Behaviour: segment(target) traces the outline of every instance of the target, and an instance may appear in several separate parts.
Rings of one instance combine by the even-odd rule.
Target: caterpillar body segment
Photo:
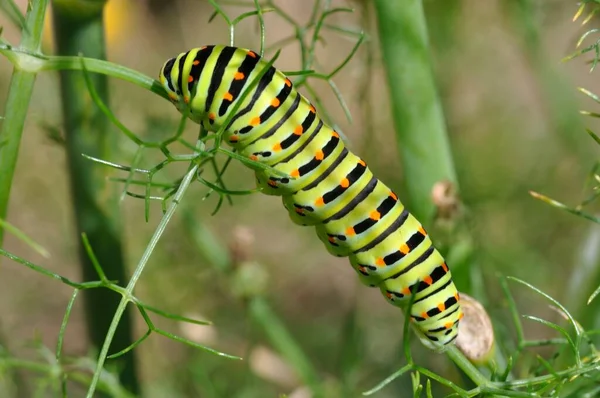
[[[387,301],[393,305],[405,309],[414,293],[410,314],[412,324],[423,343],[432,349],[442,350],[457,337],[459,321],[462,317],[458,293],[444,259],[434,247],[423,227],[408,211],[389,188],[375,177],[363,160],[348,150],[337,133],[320,119],[314,106],[294,88],[289,78],[263,60],[252,50],[216,45],[193,49],[167,61],[160,72],[160,80],[174,105],[182,112],[189,112],[189,117],[212,132],[225,127],[223,139],[243,156],[270,166],[290,177],[276,174],[269,170],[255,170],[257,183],[265,194],[280,196],[293,222],[300,225],[314,226],[319,238],[332,255],[348,258],[364,284],[379,288]]]

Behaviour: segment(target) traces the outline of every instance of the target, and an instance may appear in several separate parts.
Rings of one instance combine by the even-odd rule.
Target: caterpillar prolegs
[[[216,45],[193,49],[167,61],[160,72],[160,81],[177,108],[210,131],[218,131],[227,122],[223,137],[241,155],[269,166],[271,170],[255,169],[258,184],[266,194],[280,196],[291,218],[296,224],[314,226],[320,239],[332,255],[348,258],[363,283],[372,287],[379,287],[386,300],[397,307],[405,308],[414,292],[410,316],[413,325],[422,342],[432,349],[441,350],[457,337],[459,321],[462,317],[458,293],[444,259],[435,248],[423,227],[407,210],[390,189],[373,175],[363,160],[349,151],[337,133],[320,119],[314,106],[294,88],[292,82],[283,73],[271,66],[252,51],[234,47]]]

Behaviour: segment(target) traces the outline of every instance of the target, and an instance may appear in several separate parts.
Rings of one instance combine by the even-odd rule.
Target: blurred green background
[[[529,189],[575,205],[586,196],[585,184],[596,159],[597,148],[583,128],[598,129],[597,121],[577,114],[580,109],[594,110],[594,103],[575,90],[579,85],[595,92],[599,84],[582,57],[563,64],[559,60],[573,51],[583,28],[571,20],[577,8],[576,1],[556,0],[424,0],[436,79],[443,106],[458,178],[476,255],[467,264],[484,277],[473,281],[465,271],[457,286],[485,302],[499,337],[509,342],[513,333],[497,278],[499,274],[521,277],[564,303],[587,328],[600,325],[594,306],[585,308],[585,301],[600,282],[599,263],[600,228],[584,220],[530,198]],[[207,233],[227,255],[242,256],[251,276],[266,275],[265,297],[311,361],[330,396],[357,396],[404,364],[401,350],[403,317],[393,306],[385,305],[378,291],[361,286],[346,260],[329,256],[311,230],[293,226],[277,198],[258,194],[238,197],[212,217],[216,196],[203,200],[206,188],[195,183],[166,232],[136,288],[136,295],[147,303],[175,313],[214,321],[213,327],[193,326],[157,319],[158,326],[245,359],[231,362],[154,335],[136,349],[139,376],[146,396],[228,396],[261,397],[285,393],[294,398],[311,396],[296,373],[276,352],[248,314],[247,302],[239,299],[235,279],[224,277],[195,239]],[[62,129],[58,74],[42,73],[38,78],[28,116],[12,191],[8,221],[46,248],[52,256],[46,260],[8,233],[3,248],[74,280],[81,280],[63,147],[49,136],[48,128]],[[373,171],[400,194],[405,179],[396,148],[387,84],[378,43],[377,22],[371,1],[333,1],[333,5],[355,7],[355,13],[334,15],[330,23],[367,32],[368,39],[335,80],[353,115],[350,124],[326,83],[314,83],[324,106],[349,140],[351,148],[368,162]],[[155,77],[164,61],[192,47],[228,42],[227,25],[218,17],[208,24],[213,8],[203,0],[109,0],[105,13],[108,59]],[[36,338],[53,348],[71,289],[2,258],[0,270],[0,342],[18,357],[33,357],[29,342]],[[123,123],[142,137],[162,138],[175,130],[180,117],[175,109],[160,97],[121,81],[110,79],[110,107]],[[144,201],[128,197],[120,204],[128,266],[135,266],[160,217],[160,204],[152,203],[150,223],[144,223]],[[357,40],[327,31],[316,55],[320,71],[331,71],[346,57]],[[89,352],[82,304],[78,301],[67,331],[64,351],[71,356],[86,356]],[[518,287],[514,290],[521,313],[557,320],[557,315],[538,297]],[[275,14],[265,14],[267,47],[294,33],[291,25]],[[257,49],[260,43],[257,21],[249,18],[236,27],[236,46]],[[421,364],[452,379],[458,377],[447,359],[415,346]],[[235,163],[224,176],[229,189],[253,189],[252,172]],[[137,148],[113,128],[116,144],[108,160],[129,165]],[[278,5],[300,22],[309,19],[313,1],[275,0]],[[300,69],[298,43],[285,45],[275,66],[285,71]],[[409,396],[407,375],[378,394],[382,397]],[[538,324],[524,322],[528,338],[546,338],[557,334]],[[0,63],[0,92],[7,92],[12,66],[4,59]],[[6,39],[18,43],[19,32],[10,23],[1,21]],[[183,173],[177,165],[160,174],[163,181],[173,180]],[[54,53],[49,20],[43,50]],[[162,159],[158,152],[142,159],[146,167]],[[142,319],[135,315],[136,337],[146,332]],[[247,9],[224,5],[227,15],[235,16]],[[108,191],[118,192],[123,185],[112,182]],[[586,29],[599,26],[593,18]],[[196,128],[188,125],[191,138]],[[125,176],[111,170],[110,176]]]

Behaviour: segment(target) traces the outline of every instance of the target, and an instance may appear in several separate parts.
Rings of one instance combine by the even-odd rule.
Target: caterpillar
[[[458,292],[451,278],[451,272],[421,224],[404,206],[393,191],[375,177],[362,159],[348,150],[338,133],[323,121],[312,104],[294,88],[291,80],[253,51],[229,46],[211,45],[192,49],[168,60],[160,71],[159,80],[176,108],[209,131],[218,131],[224,127],[223,139],[241,155],[271,168],[255,168],[257,184],[265,194],[281,196],[283,204],[295,224],[315,227],[318,236],[330,253],[339,257],[347,257],[363,283],[372,287],[378,287],[386,300],[393,305],[405,310],[410,302],[410,321],[420,340],[431,349],[441,351],[456,339],[462,314]]]

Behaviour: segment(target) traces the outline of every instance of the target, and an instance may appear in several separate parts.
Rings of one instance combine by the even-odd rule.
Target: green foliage
[[[144,304],[133,295],[133,290],[161,236],[191,183],[196,181],[208,186],[207,197],[215,192],[220,198],[214,213],[218,211],[225,199],[230,200],[231,195],[244,195],[256,192],[256,190],[241,191],[227,190],[221,177],[233,159],[256,168],[269,168],[263,164],[246,159],[227,149],[221,147],[221,132],[211,134],[201,131],[195,144],[182,138],[186,119],[185,114],[175,135],[160,141],[144,141],[123,125],[103,102],[91,81],[89,73],[94,72],[132,82],[166,97],[165,93],[155,81],[137,72],[105,61],[81,57],[57,56],[48,56],[4,43],[0,50],[16,67],[31,74],[49,70],[83,70],[87,87],[92,98],[99,108],[116,127],[139,148],[131,166],[125,166],[84,154],[84,158],[129,173],[125,179],[113,179],[124,183],[123,194],[144,199],[146,220],[148,222],[151,200],[161,201],[164,215],[126,287],[122,287],[113,281],[108,280],[84,235],[84,244],[100,280],[78,283],[51,272],[20,257],[0,249],[0,254],[45,275],[58,280],[75,289],[67,310],[57,346],[56,363],[61,365],[62,341],[72,306],[80,290],[104,288],[114,291],[122,296],[100,352],[88,390],[88,396],[92,396],[100,385],[105,361],[123,355],[140,344],[153,333],[159,334],[220,356],[235,359],[239,357],[222,353],[163,330],[155,326],[147,313],[152,312],[169,319],[197,324],[209,324],[169,313]],[[309,68],[314,60],[314,53],[321,29],[331,29],[335,27],[325,24],[327,17],[338,12],[349,12],[349,9],[326,8],[322,14],[317,13],[318,5],[313,18],[306,27],[295,25],[302,37],[307,29],[314,29],[311,43],[303,48],[305,59],[303,64],[308,68],[290,75],[299,75],[298,85],[303,85],[310,91],[307,76],[326,81],[335,91],[343,107],[347,110],[333,80],[335,76],[350,59],[364,38],[360,32],[343,32],[356,36],[358,40],[351,54],[332,72],[324,74],[315,73]],[[282,325],[278,328],[273,327],[278,320],[266,304],[257,298],[248,308],[270,333],[270,338],[284,353],[289,352],[290,362],[296,366],[314,391],[319,391],[317,379],[311,365]],[[109,349],[122,316],[129,302],[135,305],[148,327],[147,332],[130,346],[118,352],[109,355]],[[215,2],[215,14],[222,15],[230,27],[232,45],[235,25],[244,19],[258,15],[260,20],[263,12],[274,11],[291,21],[291,17],[276,6],[264,10],[255,3],[257,10],[245,13],[231,21]],[[185,175],[169,183],[155,183],[154,176],[172,163],[187,162],[188,169]],[[142,157],[145,149],[159,149],[165,159],[151,168],[145,169],[134,166]],[[75,374],[59,366],[56,372],[60,377],[63,394],[67,394],[67,380]],[[202,177],[202,172],[208,164],[216,174],[214,183]],[[172,144],[179,144],[192,153],[173,153],[168,147]],[[131,185],[141,185],[145,188],[143,196],[129,191]],[[215,158],[219,153],[229,158],[220,170]],[[242,95],[241,99],[259,82],[260,73]],[[276,53],[262,73],[278,58]],[[162,195],[152,194],[157,189],[166,193]],[[143,180],[137,179],[136,175],[143,175]],[[212,147],[207,148],[207,143],[213,143]]]
[[[86,57],[51,56],[40,53],[35,47],[14,47],[3,41],[0,50],[27,79],[42,71],[80,70],[84,72],[86,86],[91,98],[104,115],[136,149],[128,164],[83,153],[83,157],[96,167],[108,167],[123,173],[109,180],[121,187],[121,198],[131,197],[143,200],[145,221],[152,220],[153,203],[160,202],[162,216],[127,282],[108,280],[85,235],[81,239],[99,280],[76,282],[3,249],[1,255],[40,274],[59,281],[73,289],[54,352],[37,341],[35,345],[39,360],[23,360],[14,357],[0,345],[0,375],[8,375],[17,370],[28,370],[41,375],[38,389],[67,396],[70,381],[87,390],[88,398],[98,391],[117,397],[128,397],[107,363],[133,349],[144,350],[144,342],[153,334],[183,343],[215,357],[201,356],[192,367],[193,376],[204,386],[196,395],[223,396],[239,394],[238,385],[245,387],[247,396],[265,396],[265,390],[255,387],[256,381],[221,368],[223,359],[241,359],[167,330],[150,317],[155,316],[185,324],[206,325],[210,323],[162,310],[141,301],[133,292],[156,250],[175,214],[182,215],[186,237],[216,275],[210,279],[230,294],[231,312],[235,314],[241,306],[254,325],[250,346],[263,339],[276,349],[315,396],[355,396],[383,372],[372,361],[368,381],[357,376],[367,361],[362,355],[367,343],[352,310],[345,319],[339,359],[334,366],[342,374],[336,385],[323,379],[324,365],[316,363],[301,337],[287,325],[286,318],[264,291],[267,272],[249,253],[252,243],[233,249],[218,239],[194,212],[197,205],[189,200],[191,187],[200,186],[204,188],[203,207],[212,196],[217,197],[213,215],[223,208],[224,203],[233,203],[233,197],[254,194],[256,189],[237,190],[225,183],[229,168],[241,162],[252,167],[265,167],[221,146],[221,133],[196,132],[191,140],[186,134],[185,114],[174,133],[158,140],[145,139],[126,126],[95,90],[90,75],[98,73],[132,83],[166,99],[166,94],[154,79],[124,66]],[[442,375],[438,367],[423,365],[425,354],[411,346],[409,321],[404,322],[401,349],[406,364],[364,395],[383,394],[396,380],[397,393],[403,389],[418,397],[444,393],[459,397],[492,396],[535,397],[540,396],[594,396],[599,390],[598,356],[593,341],[598,331],[580,325],[580,317],[547,293],[520,279],[509,277],[493,278],[500,284],[510,323],[494,317],[498,348],[498,356],[485,365],[475,366],[454,346],[444,353],[457,367]],[[407,187],[423,214],[433,214],[428,198],[432,183],[445,177],[457,184],[439,101],[431,74],[421,10],[417,1],[400,16],[388,8],[392,2],[380,1],[376,4],[384,54],[396,53],[389,61],[389,77],[399,65],[415,64],[407,71],[404,84],[390,85],[391,103],[400,141],[424,144],[430,152],[424,154],[410,145],[400,147],[408,180],[415,177],[417,188]],[[238,27],[248,20],[257,21],[260,32],[260,54],[266,54],[270,66],[278,59],[280,49],[289,44],[299,44],[300,71],[285,73],[296,78],[295,85],[308,93],[323,112],[328,110],[313,82],[325,82],[350,120],[350,112],[335,81],[342,70],[356,54],[367,35],[329,21],[332,16],[348,13],[350,9],[332,7],[329,1],[315,1],[309,21],[300,24],[274,0],[241,2],[244,11],[233,19],[225,9],[226,2],[210,1],[215,11],[207,20],[221,18],[227,25],[230,43],[234,45]],[[121,297],[102,348],[95,358],[67,358],[63,352],[66,331],[79,291],[105,288]],[[344,35],[355,42],[349,54],[331,72],[319,73],[317,49],[324,40],[324,32]],[[110,353],[111,343],[124,311],[130,304],[138,311],[146,326],[146,332],[126,349]],[[555,322],[532,315],[523,315],[508,283],[523,287],[549,304],[561,321]],[[570,207],[540,194],[533,194],[537,199],[597,223],[598,217],[583,210],[598,197],[600,177],[594,168],[592,193],[578,206]],[[293,29],[290,36],[267,46],[269,27],[264,18],[275,13]],[[449,241],[448,246],[466,247],[463,254],[453,254],[471,268],[474,243],[468,232],[469,225],[461,225],[461,236]],[[539,340],[526,337],[523,319],[555,331],[558,337]],[[424,96],[418,102],[439,113],[424,120],[418,108],[406,114],[406,102],[414,98],[414,89]],[[405,126],[417,126],[422,121],[437,128],[427,140]],[[0,218],[0,227],[18,236],[39,252],[39,245]],[[410,25],[413,41],[400,42],[406,32],[393,23],[397,19],[422,24]],[[15,102],[7,101],[7,119],[19,118],[13,111]],[[421,161],[424,157],[444,160],[424,167]],[[0,189],[0,211],[9,193]],[[588,6],[599,1],[583,1],[578,16]],[[597,42],[578,54],[599,50]],[[413,175],[423,171],[428,184]],[[411,68],[427,75],[419,77],[410,74]],[[595,102],[600,102],[590,91],[583,90]],[[4,123],[2,132],[9,129],[15,124]],[[0,141],[0,150],[7,147],[8,140]],[[335,121],[334,115],[326,113],[326,120]],[[588,129],[591,137],[598,143],[598,136]],[[161,160],[155,163],[152,155],[157,153]],[[581,41],[596,32],[588,31]],[[40,28],[27,25],[33,33]],[[600,292],[600,288],[590,297],[589,302]],[[545,349],[542,356],[535,348]],[[586,20],[596,13],[595,7]]]
[[[6,107],[11,113],[11,117],[3,121],[0,133],[0,181],[0,219],[6,219],[9,196],[21,140],[21,136],[36,76],[36,71],[28,70],[15,65],[15,69],[12,76]],[[34,53],[39,52],[47,1],[38,1],[28,13],[26,18],[17,12],[18,8],[12,0],[3,1],[3,9],[9,9],[12,20],[16,20],[24,28],[20,46],[24,51]],[[0,42],[0,47],[10,47],[3,38]],[[3,240],[3,229],[0,229],[0,245]]]
[[[533,197],[556,208],[597,224],[600,223],[600,218],[591,212],[595,210],[587,210],[596,203],[600,190],[600,175],[598,171],[598,163],[595,163],[590,172],[585,185],[585,196],[576,206],[571,206],[536,192],[530,192]],[[593,56],[591,60],[585,62],[592,65],[589,72],[593,72],[600,58],[600,39],[597,39],[590,44],[582,48],[583,43],[598,35],[600,30],[591,27],[582,34],[576,44],[578,50],[563,59],[563,61],[570,61],[593,51]],[[582,261],[574,271],[578,276],[577,280],[584,284],[573,289],[572,296],[579,300],[583,299],[583,296],[592,283],[598,283],[600,275],[596,267],[588,267],[586,261]],[[582,17],[581,25],[585,26],[600,12],[600,2],[596,0],[583,0],[572,20],[577,21]],[[594,319],[600,304],[594,300],[600,292],[599,285],[586,300],[587,308],[576,301],[572,304],[580,307],[579,311],[584,318]],[[580,87],[579,91],[596,103],[600,105],[600,98],[590,90]],[[591,129],[586,127],[586,131],[595,144],[600,145],[600,137]],[[600,117],[598,112],[582,110],[580,114],[594,118]],[[593,326],[598,327],[597,320]]]
[[[596,28],[592,28],[583,33],[577,42],[576,47],[580,49],[563,59],[567,61],[592,51],[594,52],[594,58],[588,63],[591,63],[591,70],[593,72],[600,58],[600,39],[598,39],[586,47],[580,48],[584,41],[590,37],[597,36],[600,30]],[[592,19],[600,10],[600,2],[597,0],[583,0],[573,18],[573,22],[577,20],[588,10],[587,15],[582,19],[581,26],[585,25],[592,20]]]

